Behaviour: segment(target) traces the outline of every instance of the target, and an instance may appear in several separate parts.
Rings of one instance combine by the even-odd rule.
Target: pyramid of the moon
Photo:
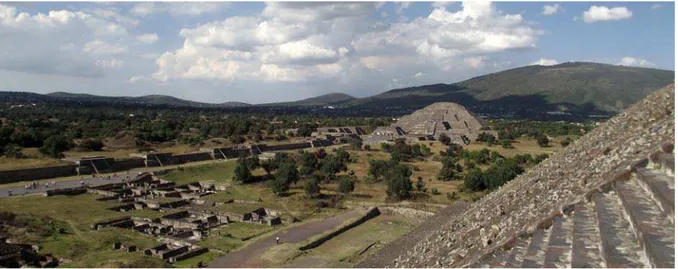
[[[401,117],[399,120],[388,127],[381,127],[374,131],[374,135],[391,136],[405,136],[437,138],[442,134],[445,134],[454,140],[463,136],[474,141],[478,134],[485,132],[489,132],[489,126],[485,121],[461,105],[451,102],[439,102],[430,105],[411,114]]]

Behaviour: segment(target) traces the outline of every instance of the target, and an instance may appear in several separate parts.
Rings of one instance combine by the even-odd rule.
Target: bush
[[[101,151],[104,146],[103,142],[101,140],[97,139],[84,139],[80,144],[79,146],[84,149],[94,151]]]
[[[502,148],[513,148],[512,143],[511,145],[510,140],[501,140],[501,144]]]
[[[233,176],[233,180],[238,183],[246,183],[251,181],[252,177],[251,173],[247,166],[244,162],[244,158],[238,159],[238,163],[234,169]]]
[[[306,183],[304,187],[305,192],[309,197],[313,197],[320,193],[320,187],[319,182],[317,179],[313,178],[307,182]]]
[[[457,199],[456,194],[456,192],[449,192],[446,194],[448,199],[452,201],[453,201]]]
[[[62,156],[62,152],[67,150],[71,147],[71,142],[64,137],[55,135],[49,137],[44,141],[43,145],[40,149],[41,152],[50,156],[54,158],[58,158]]]
[[[449,145],[451,143],[451,139],[445,134],[444,133],[442,134],[438,137],[438,139],[441,143],[445,145]]]
[[[354,191],[355,187],[355,185],[354,181],[349,178],[345,178],[339,182],[338,191],[343,194],[345,195],[350,193]]]
[[[0,149],[3,152],[0,152],[0,156],[4,155],[8,158],[23,158],[24,156],[22,150],[19,146],[12,144],[10,144]]]
[[[434,195],[440,195],[440,191],[436,188],[432,188],[434,189],[431,189],[431,193]]]
[[[386,193],[389,198],[395,200],[402,200],[408,198],[413,188],[412,183],[410,180],[411,170],[406,165],[396,164],[390,171],[387,176],[388,180]]]
[[[537,142],[540,147],[546,147],[550,144],[549,143],[548,137],[542,134],[537,136]]]
[[[464,178],[464,187],[472,191],[480,191],[486,189],[483,179],[483,174],[481,170],[477,168],[472,168],[469,172]]]
[[[422,177],[418,177],[418,180],[415,186],[416,186],[417,191],[424,192],[426,192],[425,183]]]

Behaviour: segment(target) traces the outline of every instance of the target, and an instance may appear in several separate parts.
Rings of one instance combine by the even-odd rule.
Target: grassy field
[[[192,166],[184,167],[183,164],[181,169],[171,171],[161,177],[166,180],[172,181],[178,184],[183,184],[201,181],[212,181],[218,184],[231,183],[233,171],[237,163],[233,161],[225,161],[227,162],[222,162],[197,166]]]
[[[380,215],[335,237],[319,246],[313,249],[305,251],[300,251],[296,248],[304,244],[296,244],[293,246],[277,246],[272,249],[262,257],[269,263],[268,266],[281,267],[339,267],[344,268],[351,267],[378,249],[379,247],[391,242],[409,231],[414,226],[411,222],[403,217],[395,215]],[[362,255],[358,254],[373,243],[377,243]]]
[[[99,230],[100,231],[91,230],[90,225],[99,221],[128,215],[154,218],[167,214],[149,210],[137,210],[123,213],[105,209],[116,204],[107,202],[96,201],[97,196],[89,194],[74,196],[59,196],[49,197],[37,196],[15,197],[3,199],[0,205],[0,211],[30,214],[37,217],[49,218],[66,224],[67,234],[61,234],[42,238],[37,242],[41,247],[41,253],[51,253],[58,257],[72,260],[74,262],[63,265],[70,267],[166,267],[167,265],[161,260],[144,255],[140,252],[130,253],[112,250],[113,243],[120,242],[126,245],[135,245],[140,249],[152,247],[158,244],[153,237],[143,235],[134,231],[114,228]]]

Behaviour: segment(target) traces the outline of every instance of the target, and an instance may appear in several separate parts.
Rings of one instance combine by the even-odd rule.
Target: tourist
[[[45,184],[45,188],[49,188],[49,184],[47,181]]]
[[[278,237],[276,237],[276,244],[280,244],[279,243],[280,238]]]
[[[8,195],[10,196],[14,195],[13,194],[12,190],[8,190]]]

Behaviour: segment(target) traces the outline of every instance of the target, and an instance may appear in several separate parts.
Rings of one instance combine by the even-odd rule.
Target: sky
[[[582,61],[675,70],[674,18],[674,2],[471,2],[230,2],[134,2],[128,3],[0,2],[0,90],[45,93],[60,91],[111,96],[169,95],[189,100],[213,103],[232,101],[255,103],[290,101],[336,92],[363,97],[398,88],[438,83],[454,83],[477,76],[532,64],[550,65],[573,61]]]

